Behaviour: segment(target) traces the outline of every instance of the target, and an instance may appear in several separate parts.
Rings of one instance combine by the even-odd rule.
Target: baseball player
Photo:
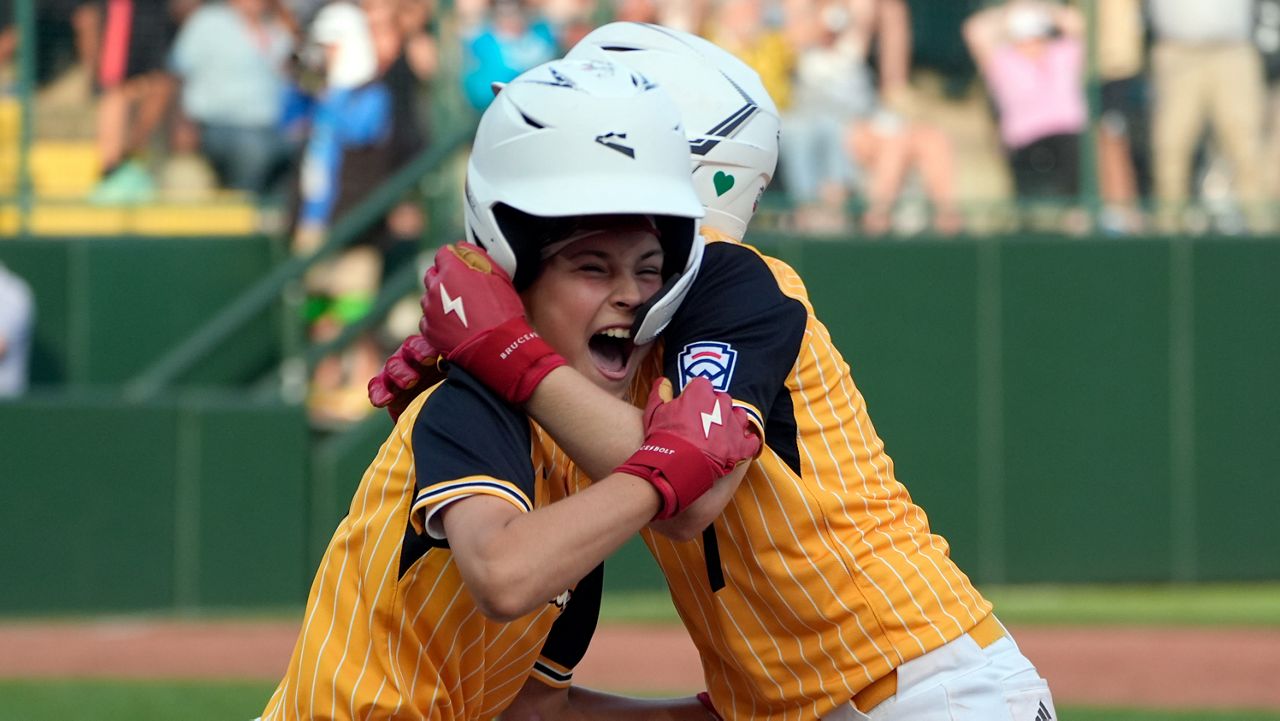
[[[766,446],[725,509],[652,524],[643,537],[664,571],[678,611],[701,654],[711,704],[725,719],[810,720],[947,718],[965,721],[1056,719],[1049,688],[994,615],[990,604],[951,560],[946,540],[930,531],[927,517],[896,477],[847,365],[810,305],[802,281],[789,266],[738,242],[772,173],[777,155],[777,114],[756,77],[739,62],[701,40],[653,26],[615,23],[588,35],[570,56],[616,55],[667,89],[681,106],[693,156],[695,185],[708,212],[702,229],[709,242],[698,277],[662,335],[664,374],[682,388],[702,377],[731,394],[764,436]],[[570,370],[557,370],[543,377],[523,405],[590,477],[600,477],[641,440],[638,410],[603,399]],[[449,335],[457,324],[443,314],[432,292],[438,283],[466,286],[466,272],[456,266],[431,272],[424,304],[426,339],[409,340],[370,387],[374,402],[393,405],[412,395],[420,360],[438,352],[457,363]],[[692,537],[693,542],[675,542],[651,529]],[[563,690],[538,691],[547,700],[564,696]],[[634,341],[648,340],[643,324],[636,326]]]
[[[716,484],[736,486],[760,443],[745,415],[705,380],[672,401],[666,381],[656,383],[645,411],[645,444],[598,482],[576,494],[543,431],[486,386],[516,400],[535,386],[537,377],[565,366],[612,400],[627,397],[640,369],[653,362],[646,348],[628,348],[617,339],[636,321],[661,323],[674,310],[702,255],[696,220],[703,213],[691,186],[677,108],[650,83],[610,62],[564,60],[543,65],[514,80],[480,121],[468,170],[471,203],[484,199],[484,217],[468,214],[468,232],[518,260],[508,274],[472,245],[446,248],[436,262],[457,272],[467,268],[467,286],[437,283],[445,314],[469,335],[451,346],[467,366],[409,404],[367,471],[319,566],[287,673],[265,708],[262,719],[377,719],[488,720],[510,704],[534,672],[550,684],[566,685],[594,628],[603,559],[653,518],[668,518],[691,505]],[[699,700],[640,701],[580,692],[566,705],[582,718],[707,719]],[[611,134],[633,152],[625,154],[596,141]],[[501,331],[519,322],[523,332],[515,339]],[[556,156],[562,163],[528,163]]]

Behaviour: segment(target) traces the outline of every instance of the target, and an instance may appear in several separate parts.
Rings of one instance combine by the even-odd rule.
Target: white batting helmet
[[[755,71],[724,49],[698,36],[658,25],[627,22],[615,22],[599,27],[584,37],[566,56],[610,59],[626,65],[662,86],[680,108],[689,143],[695,188],[707,212],[703,224],[741,240],[762,193],[772,179],[777,164],[780,123],[778,110]]]
[[[521,74],[502,89],[480,119],[467,170],[465,220],[467,234],[510,274],[519,290],[536,278],[544,245],[564,238],[577,217],[599,215],[652,215],[664,249],[663,288],[639,310],[633,330],[633,343],[649,343],[663,330],[685,296],[700,265],[704,246],[697,225],[704,212],[690,181],[687,147],[678,109],[667,94],[640,73],[607,60],[568,58],[547,63]]]

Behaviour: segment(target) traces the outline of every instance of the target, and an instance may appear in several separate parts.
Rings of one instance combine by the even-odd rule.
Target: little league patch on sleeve
[[[736,360],[737,353],[729,344],[717,342],[698,342],[686,345],[678,358],[680,377],[680,389],[683,390],[691,380],[699,376],[707,378],[716,390],[724,392],[728,391]]]

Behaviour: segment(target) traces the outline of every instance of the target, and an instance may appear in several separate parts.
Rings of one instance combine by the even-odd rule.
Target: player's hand
[[[436,253],[434,265],[426,273],[426,292],[423,297],[424,333],[428,342],[450,361],[458,364],[491,389],[512,403],[522,403],[527,400],[540,381],[552,370],[567,363],[530,326],[524,314],[524,307],[507,274],[477,246],[465,242],[443,247]]]
[[[711,488],[715,480],[729,474],[739,463],[753,458],[761,444],[745,412],[733,406],[731,396],[715,390],[706,378],[696,378],[688,384],[680,396],[673,400],[670,382],[664,378],[655,381],[644,414],[645,440],[640,449],[615,470],[647,479],[662,496],[662,505],[655,519],[670,518],[686,508]]]
[[[438,366],[441,356],[422,334],[415,334],[406,339],[396,351],[387,359],[381,372],[374,376],[368,384],[368,395],[372,406],[386,408],[393,421],[397,421],[405,409],[422,391],[443,379],[445,374]]]
[[[710,489],[687,507],[671,518],[651,521],[647,527],[654,532],[676,542],[684,542],[701,537],[704,532],[722,513],[744,480],[747,468],[740,466],[715,481]]]

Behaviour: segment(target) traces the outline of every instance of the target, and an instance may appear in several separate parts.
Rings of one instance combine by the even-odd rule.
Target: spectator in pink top
[[[1079,191],[1080,137],[1088,122],[1084,88],[1085,56],[1083,18],[1075,8],[1032,0],[1013,0],[972,15],[965,23],[964,36],[994,100],[999,119],[1000,135],[1007,150],[1018,200],[1050,198],[1074,199]]]

